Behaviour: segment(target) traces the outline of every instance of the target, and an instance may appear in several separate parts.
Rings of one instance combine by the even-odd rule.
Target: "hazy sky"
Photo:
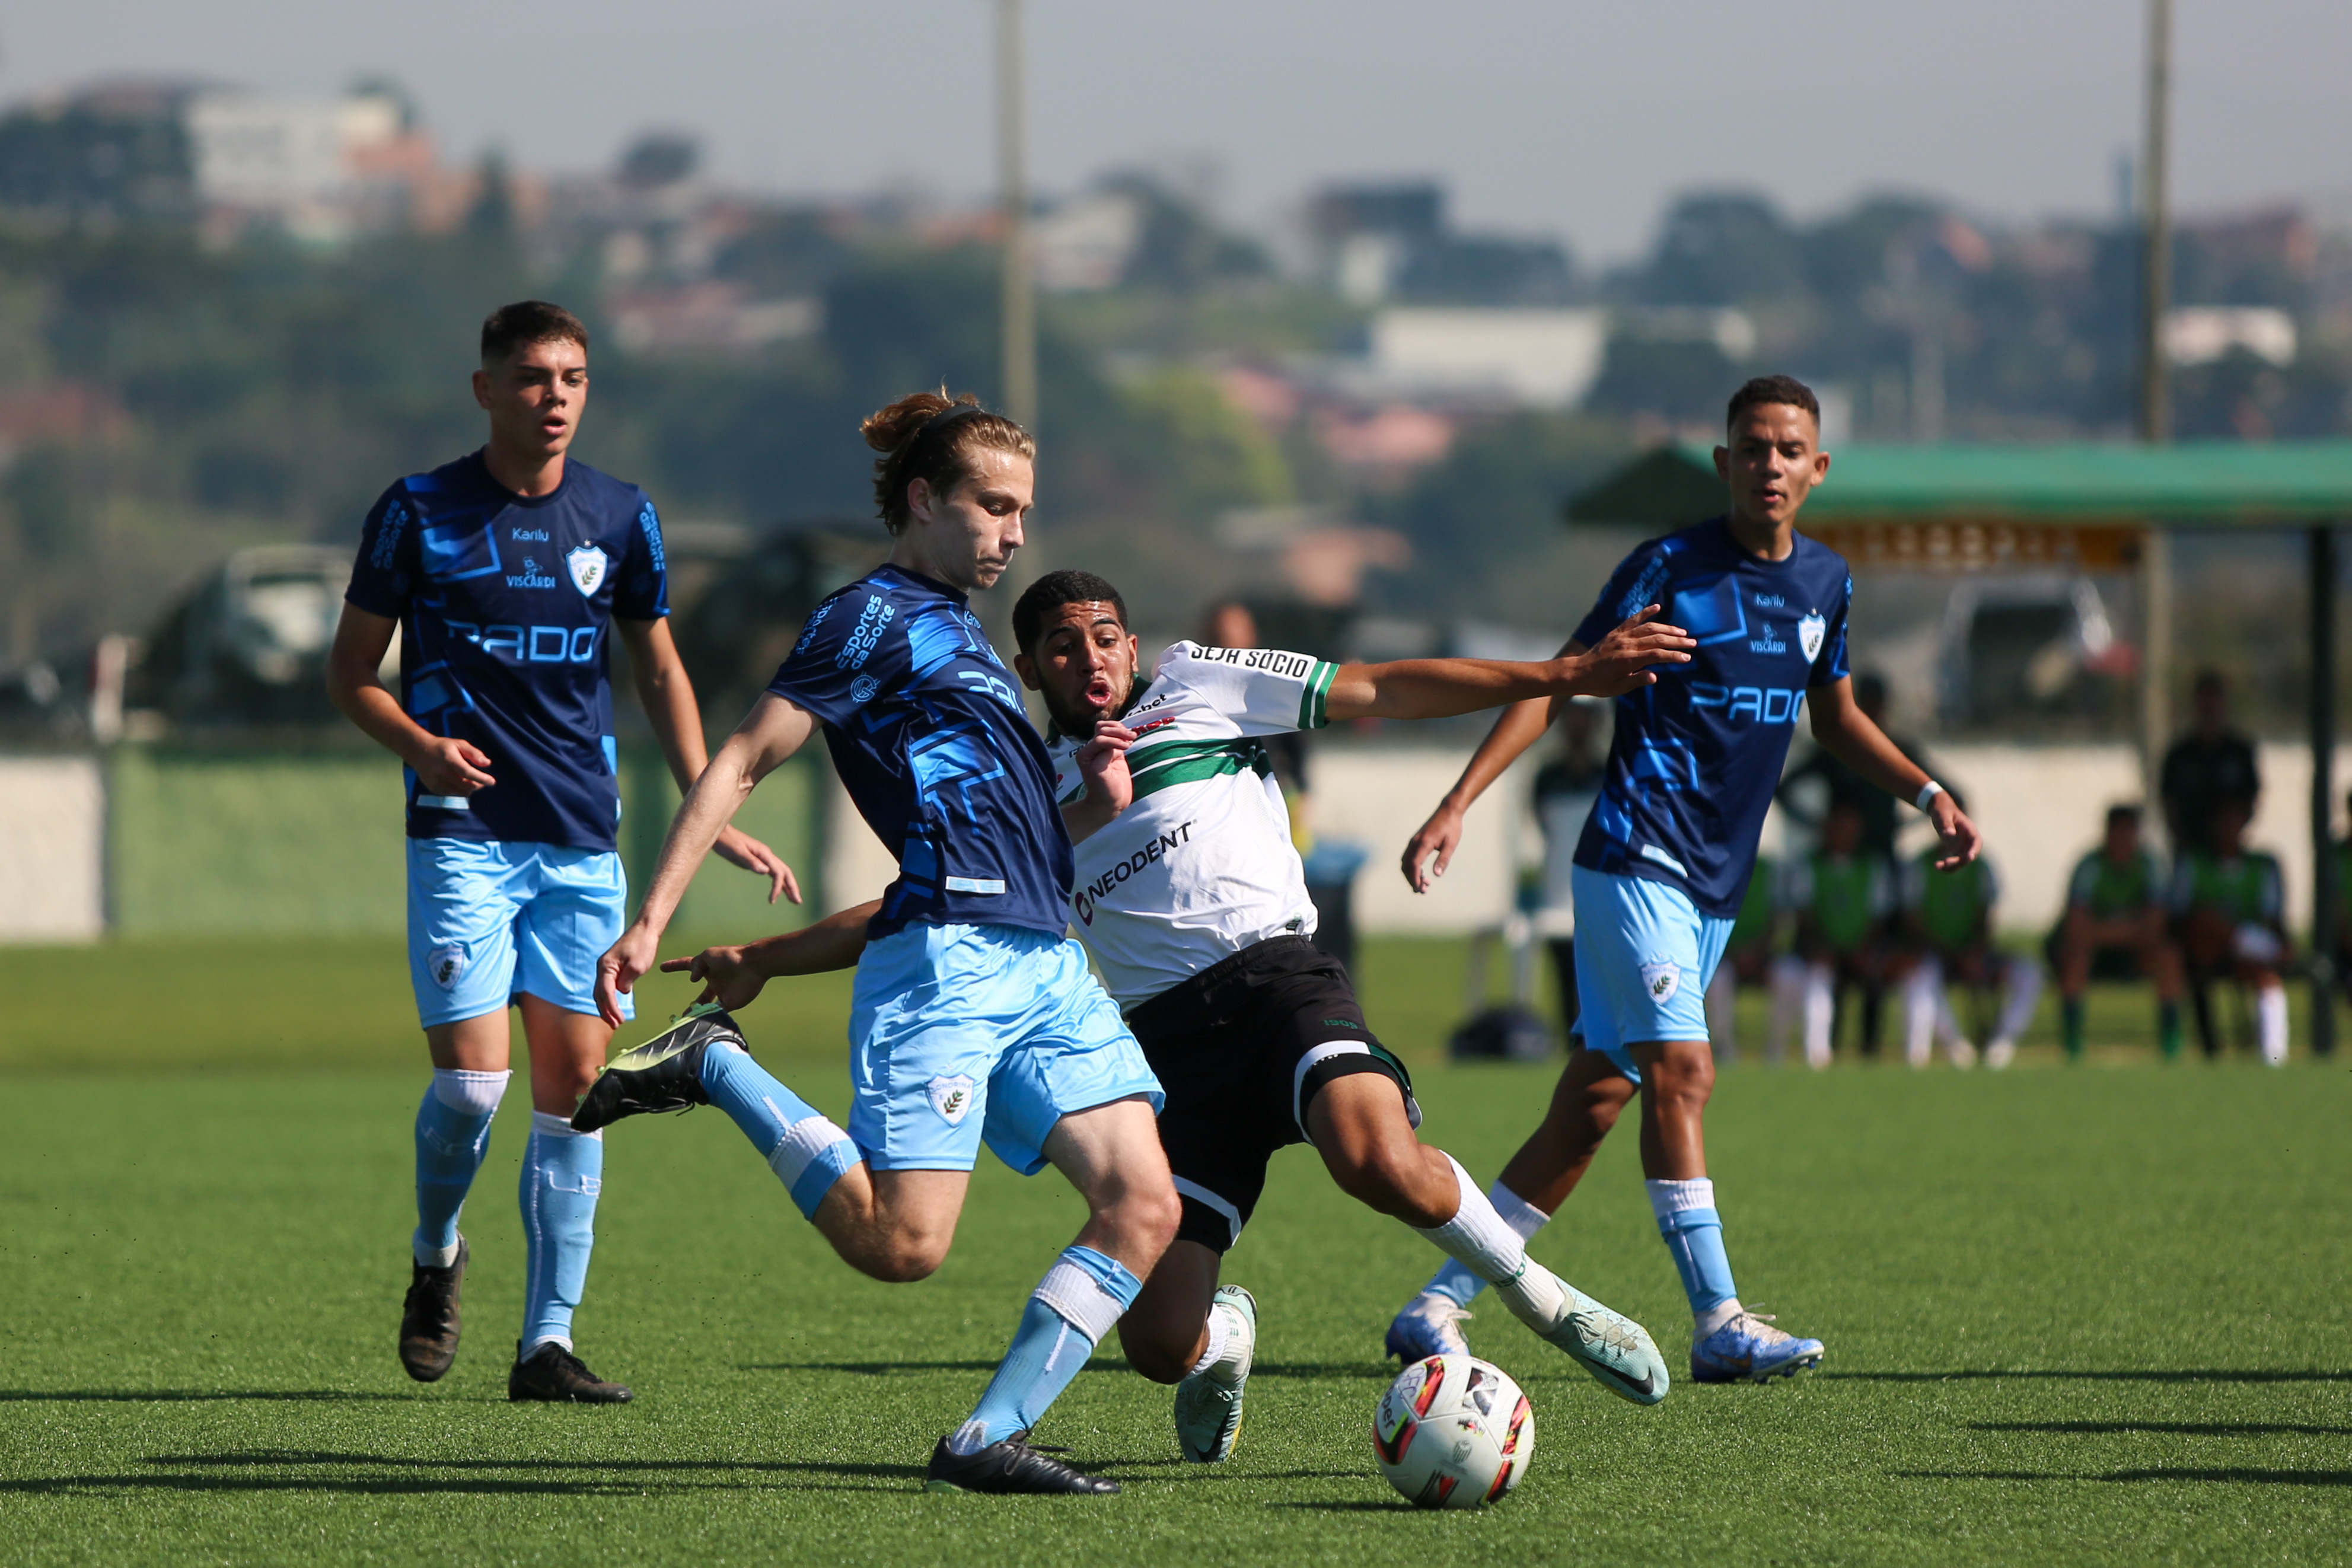
[[[1871,188],[1945,193],[1996,217],[2113,207],[2116,153],[2137,143],[2143,0],[1979,0],[1962,5],[1864,0],[1604,5],[1563,1],[1192,0],[1179,5],[1030,0],[1034,161],[1041,185],[1066,190],[1106,164],[1211,163],[1230,212],[1262,221],[1327,177],[1428,174],[1445,180],[1465,222],[1566,237],[1587,259],[1622,257],[1643,245],[1665,200],[1695,185],[1756,185],[1807,214]],[[602,164],[635,130],[657,124],[699,131],[720,177],[769,191],[837,193],[910,182],[951,196],[984,193],[992,182],[990,0],[635,0],[524,5],[507,0],[407,0],[352,6],[310,0],[50,0],[0,8],[0,97],[15,99],[117,72],[194,74],[287,91],[327,93],[362,71],[388,71],[407,84],[454,155],[499,142],[523,166],[579,169]],[[2238,207],[2282,196],[2352,197],[2352,5],[2343,0],[2177,0],[2176,198],[2187,208]]]

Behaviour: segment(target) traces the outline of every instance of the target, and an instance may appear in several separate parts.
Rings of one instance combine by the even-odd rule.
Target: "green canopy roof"
[[[2209,527],[2299,524],[2352,519],[2352,440],[2273,443],[2198,442],[2156,447],[2120,444],[1849,446],[1834,448],[1832,471],[1805,506],[1805,520],[1822,523],[1991,522],[2071,524],[2100,522]],[[1726,499],[1707,445],[1685,442],[1655,448],[1570,500],[1566,513],[1571,521],[1671,528],[1720,513]]]

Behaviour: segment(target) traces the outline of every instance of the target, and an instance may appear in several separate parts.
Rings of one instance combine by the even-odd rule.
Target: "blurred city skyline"
[[[1399,4],[1242,5],[1213,0],[1170,13],[1030,0],[1033,161],[1041,188],[1066,194],[1110,166],[1180,171],[1235,221],[1265,229],[1330,180],[1423,174],[1444,183],[1466,224],[1564,239],[1584,262],[1620,262],[1647,245],[1671,201],[1690,189],[1748,187],[1810,216],[1876,190],[1934,195],[1997,220],[2115,211],[2139,130],[2142,0],[1990,1],[1960,29],[1855,0],[1815,0],[1758,13],[1712,0],[1667,11],[1579,11],[1512,0],[1453,9],[1433,26]],[[567,173],[602,167],[643,130],[672,126],[703,140],[712,177],[750,190],[791,195],[918,189],[958,204],[986,196],[993,176],[988,4],[750,6],[740,0],[678,0],[658,11],[578,0],[551,32],[537,10],[430,1],[336,17],[279,0],[231,0],[197,11],[149,0],[89,0],[0,16],[0,103],[22,103],[111,76],[194,77],[283,93],[326,97],[373,73],[397,79],[455,155],[499,148],[520,167]],[[2352,48],[2352,8],[2314,0],[2253,6],[2177,5],[2174,199],[2183,210],[2225,211],[2284,200],[2352,211],[2341,151],[2352,138],[2352,100],[2335,79]]]

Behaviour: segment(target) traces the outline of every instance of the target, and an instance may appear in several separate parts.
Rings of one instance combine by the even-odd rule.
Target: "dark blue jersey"
[[[1626,557],[1574,636],[1589,647],[1649,603],[1663,605],[1661,619],[1688,631],[1699,644],[1690,664],[1656,667],[1657,682],[1618,699],[1605,783],[1578,846],[1575,863],[1600,871],[1656,880],[1684,889],[1703,914],[1736,918],[1753,867],[1760,828],[1776,788],[1807,689],[1830,685],[1847,675],[1846,628],[1852,585],[1848,565],[1835,552],[1801,535],[1783,562],[1761,561],[1739,548],[1719,518],[1644,543]]]
[[[645,491],[569,460],[558,489],[544,497],[520,498],[493,480],[478,453],[393,484],[369,512],[347,600],[359,609],[401,621],[402,704],[427,731],[467,740],[487,754],[495,783],[467,797],[423,795],[413,769],[406,773],[408,836],[544,843],[593,850],[613,850],[619,812],[608,647],[613,617],[649,620],[667,616],[660,522]]]
[[[1007,673],[962,595],[906,570],[885,564],[820,605],[768,689],[821,720],[837,773],[860,815],[899,861],[900,874],[886,891],[869,934],[877,939],[911,924],[979,923],[1019,926],[1060,935],[1066,929],[1074,854],[1052,790],[1054,768]]]

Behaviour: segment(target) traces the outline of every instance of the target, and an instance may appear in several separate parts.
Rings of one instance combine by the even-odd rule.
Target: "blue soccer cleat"
[[[1409,1302],[1396,1316],[1387,1332],[1384,1352],[1409,1365],[1434,1355],[1472,1353],[1461,1324],[1473,1315],[1451,1298],[1437,1291],[1424,1291]]]
[[[1692,1381],[1702,1384],[1725,1384],[1747,1381],[1762,1384],[1775,1376],[1790,1377],[1819,1365],[1825,1350],[1820,1340],[1794,1336],[1775,1327],[1773,1318],[1744,1310],[1692,1349]]]

